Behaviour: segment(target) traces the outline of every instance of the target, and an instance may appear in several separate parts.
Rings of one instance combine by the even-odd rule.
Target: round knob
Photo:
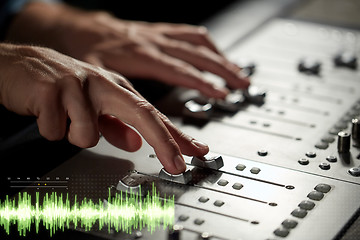
[[[338,152],[341,153],[348,153],[350,149],[350,140],[351,135],[349,133],[345,132],[339,132],[338,135],[338,143],[337,148],[338,146]]]
[[[179,225],[175,225],[171,228],[173,229],[169,229],[168,240],[179,240],[182,238],[180,238],[182,230],[183,230],[183,226]]]
[[[359,141],[360,139],[360,127],[359,129],[360,122],[358,118],[354,118],[356,119],[352,119],[352,137],[354,141]]]

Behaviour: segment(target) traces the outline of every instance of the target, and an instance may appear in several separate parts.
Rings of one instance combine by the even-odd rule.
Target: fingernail
[[[186,166],[184,161],[182,157],[179,155],[178,155],[174,158],[174,162],[176,167],[179,171],[184,172],[186,170]]]
[[[194,139],[190,142],[192,142],[192,144],[199,148],[207,148],[208,146],[208,145],[199,141],[195,139]]]

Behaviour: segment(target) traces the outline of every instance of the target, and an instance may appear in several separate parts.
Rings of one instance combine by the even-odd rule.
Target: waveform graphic
[[[67,228],[80,226],[87,231],[91,230],[95,224],[98,224],[98,229],[101,230],[107,225],[109,233],[112,228],[116,231],[124,231],[131,234],[132,229],[136,229],[140,230],[146,226],[150,232],[153,232],[156,228],[162,224],[164,229],[172,225],[174,220],[174,197],[160,199],[154,186],[151,194],[147,194],[145,198],[141,198],[141,194],[129,193],[116,193],[114,197],[109,196],[106,204],[101,199],[97,203],[90,200],[84,199],[79,203],[75,197],[74,204],[70,204],[68,194],[64,197],[54,192],[50,194],[46,193],[40,205],[39,192],[36,193],[36,198],[35,205],[32,204],[31,195],[26,192],[18,194],[18,199],[9,200],[8,195],[3,203],[0,200],[0,224],[5,230],[8,235],[10,234],[10,226],[17,224],[18,235],[25,236],[27,232],[31,231],[31,226],[35,224],[35,230],[38,234],[41,224],[48,230],[51,236],[59,230],[63,231]]]

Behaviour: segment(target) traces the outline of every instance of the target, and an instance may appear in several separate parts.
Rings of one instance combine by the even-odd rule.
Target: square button
[[[205,203],[210,199],[208,197],[202,196],[198,199],[199,201],[200,202]]]

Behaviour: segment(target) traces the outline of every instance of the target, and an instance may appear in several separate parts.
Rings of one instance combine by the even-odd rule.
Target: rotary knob
[[[350,147],[351,135],[349,133],[345,132],[339,132],[338,135],[338,142],[337,146],[339,154],[340,153],[348,153],[350,149]]]
[[[168,240],[178,240],[182,239],[179,237],[181,237],[181,233],[183,230],[183,226],[179,225],[175,225],[171,228],[173,229],[169,229],[168,236]]]
[[[352,119],[352,137],[354,141],[359,142],[360,140],[360,127],[359,129],[360,122],[358,118],[354,118],[356,119]]]

